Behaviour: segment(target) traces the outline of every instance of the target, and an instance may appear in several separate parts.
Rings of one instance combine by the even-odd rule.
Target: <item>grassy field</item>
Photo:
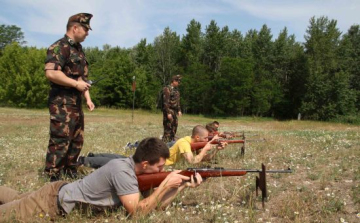
[[[360,222],[360,126],[306,121],[287,121],[283,122],[247,117],[248,118],[218,119],[221,131],[246,131],[250,138],[266,138],[266,142],[248,143],[244,158],[240,158],[240,145],[230,145],[216,156],[217,164],[211,163],[205,164],[214,167],[253,169],[259,169],[262,162],[270,169],[285,169],[289,167],[294,171],[290,174],[267,174],[268,199],[263,210],[260,198],[255,196],[255,174],[248,174],[242,177],[216,178],[209,179],[196,189],[188,189],[183,193],[164,211],[156,211],[141,219],[128,219],[127,222],[225,222],[233,223],[262,222]],[[32,191],[47,183],[42,173],[49,134],[49,116],[47,110],[32,110],[5,108],[0,108],[0,185],[8,186],[23,192]],[[126,143],[152,136],[159,137],[162,133],[162,115],[143,111],[135,111],[133,123],[131,110],[98,109],[91,113],[85,112],[85,143],[82,153],[95,152],[125,153],[123,148]],[[56,222],[115,222],[127,218],[121,210],[97,214],[75,211],[62,220],[58,218]],[[214,120],[200,116],[185,115],[179,119],[178,137],[190,135],[193,125],[204,124]],[[34,221],[41,221],[42,216],[38,216]],[[251,137],[251,132],[261,135]],[[46,221],[46,216],[42,218]]]

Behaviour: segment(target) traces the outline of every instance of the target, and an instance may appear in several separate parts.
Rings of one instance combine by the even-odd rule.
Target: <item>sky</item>
[[[70,16],[81,12],[92,13],[93,17],[90,22],[92,30],[86,40],[81,44],[85,47],[102,47],[107,44],[124,48],[131,48],[145,38],[151,44],[157,36],[161,35],[167,26],[181,37],[186,34],[186,29],[192,18],[201,23],[203,33],[213,19],[220,28],[228,26],[230,31],[237,29],[244,35],[251,29],[260,30],[265,23],[271,29],[274,40],[286,26],[289,34],[294,34],[298,42],[304,42],[304,37],[311,17],[318,18],[325,15],[330,19],[337,20],[337,27],[342,33],[346,33],[351,26],[360,23],[360,0],[354,0],[229,0],[64,0],[60,1],[50,0],[0,0],[0,24],[19,26],[24,33],[26,46],[34,46],[38,48],[46,48],[65,34],[67,21]]]

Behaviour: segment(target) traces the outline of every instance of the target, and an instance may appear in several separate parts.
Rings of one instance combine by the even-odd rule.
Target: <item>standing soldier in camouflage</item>
[[[57,41],[48,48],[47,55],[45,62],[45,74],[50,82],[51,88],[49,94],[50,132],[50,136],[46,159],[45,173],[49,176],[51,181],[55,181],[61,179],[60,175],[62,170],[67,175],[73,178],[77,176],[76,161],[82,148],[84,139],[84,115],[82,109],[82,95],[86,100],[88,109],[92,111],[95,107],[91,99],[89,91],[91,85],[87,83],[88,73],[88,63],[80,43],[83,42],[88,35],[88,31],[91,30],[90,21],[93,15],[86,13],[80,13],[70,17],[67,24],[67,30],[65,36]]]
[[[178,89],[181,80],[181,76],[180,75],[176,75],[172,77],[171,84],[163,88],[163,120],[164,132],[162,140],[166,143],[168,142],[175,141],[175,136],[177,131],[178,121],[177,115],[181,116],[182,115],[181,111],[180,102],[180,93]]]

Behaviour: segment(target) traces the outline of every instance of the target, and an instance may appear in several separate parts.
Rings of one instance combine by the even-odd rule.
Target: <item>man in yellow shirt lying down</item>
[[[199,163],[203,161],[209,161],[216,155],[218,151],[224,149],[227,144],[226,142],[222,142],[221,144],[217,145],[207,143],[201,150],[197,150],[197,154],[194,155],[191,147],[191,143],[203,142],[207,142],[209,133],[207,129],[200,125],[198,125],[193,128],[191,136],[187,136],[179,139],[175,143],[170,149],[170,157],[166,161],[165,165],[173,165],[181,161],[185,161],[186,163],[193,164]],[[111,160],[119,158],[122,159],[127,157],[121,155],[115,154],[97,154],[91,153],[90,157],[80,157],[78,164],[80,166],[84,165],[84,166],[93,168],[97,169],[104,165]],[[216,136],[211,140],[215,140],[220,137]],[[213,146],[215,148],[212,150]]]

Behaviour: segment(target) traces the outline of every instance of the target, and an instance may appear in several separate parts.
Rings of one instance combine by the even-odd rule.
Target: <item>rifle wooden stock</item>
[[[208,142],[194,142],[196,143],[190,143],[192,151],[195,151],[203,148]],[[244,140],[215,140],[210,142],[212,143],[210,144],[220,144],[222,142],[227,142],[228,144],[237,143],[243,143],[246,141]]]
[[[263,203],[264,208],[264,200],[267,196],[266,189],[266,182],[265,173],[292,173],[292,170],[290,168],[285,170],[266,170],[264,165],[262,164],[262,170],[240,169],[235,169],[213,168],[189,168],[180,172],[179,174],[189,177],[198,173],[203,177],[201,178],[216,177],[243,176],[249,173],[259,173],[259,177],[256,178],[256,196],[258,188],[262,191]],[[146,174],[142,174],[137,176],[139,188],[141,192],[149,190],[158,187],[161,183],[171,172],[158,172],[160,173]]]

